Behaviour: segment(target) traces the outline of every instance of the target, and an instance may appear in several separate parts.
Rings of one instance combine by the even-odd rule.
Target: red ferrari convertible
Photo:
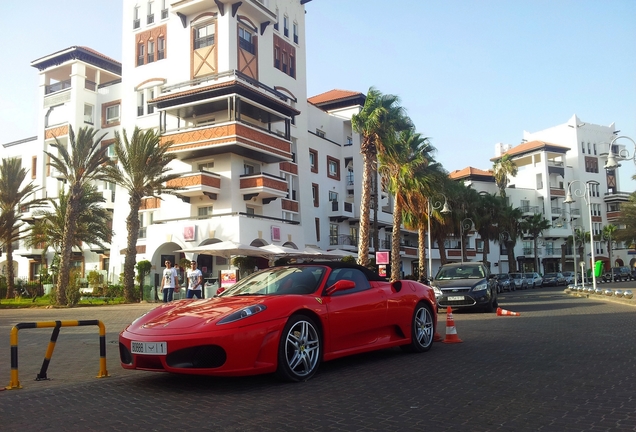
[[[274,372],[283,380],[302,381],[311,378],[316,372],[321,362],[349,355],[398,346],[409,352],[425,352],[432,346],[437,323],[435,294],[432,288],[411,280],[403,280],[390,283],[363,267],[338,262],[291,265],[267,269],[250,275],[216,297],[208,299],[175,301],[155,308],[133,322],[120,335],[119,342],[121,364],[124,368],[177,373],[228,376],[248,375]]]

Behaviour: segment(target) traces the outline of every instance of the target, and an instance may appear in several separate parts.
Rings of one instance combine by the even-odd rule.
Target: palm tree
[[[21,164],[21,160],[17,158],[4,158],[0,166],[0,245],[6,248],[7,276],[7,291],[6,298],[12,298],[14,294],[14,287],[13,244],[22,239],[27,235],[31,227],[20,220],[25,209],[33,209],[42,205],[43,199],[32,198],[38,189],[32,182],[21,188],[27,173]]]
[[[630,246],[636,243],[636,192],[634,192],[629,196],[629,201],[625,203],[621,203],[620,210],[620,216],[618,220],[618,225],[622,227],[615,232],[615,237],[617,241],[621,241],[626,243],[626,246]],[[632,179],[636,180],[636,174]]]
[[[76,137],[73,129],[69,125],[68,140],[69,148],[56,137],[55,143],[50,146],[58,152],[48,151],[43,152],[50,157],[50,166],[60,172],[68,187],[68,197],[60,250],[60,262],[58,282],[56,289],[58,306],[67,304],[66,288],[69,282],[70,276],[73,241],[81,208],[82,195],[85,190],[85,185],[97,181],[108,180],[108,175],[105,168],[112,163],[107,155],[107,147],[100,144],[105,134],[97,137],[98,131],[89,127],[80,128]]]
[[[607,224],[609,225],[604,226],[600,235],[601,239],[606,241],[607,243],[608,257],[609,259],[610,271],[612,271],[611,269],[614,265],[612,261],[612,240],[616,240],[615,233],[617,231],[618,227],[612,224]]]
[[[520,226],[522,231],[533,239],[534,261],[534,271],[540,272],[540,269],[538,255],[538,238],[544,230],[551,228],[551,223],[542,216],[544,215],[536,213],[531,218],[522,220]]]
[[[522,211],[518,208],[514,208],[510,205],[508,205],[503,207],[499,214],[497,225],[498,225],[498,235],[496,239],[504,242],[508,257],[509,272],[517,272],[517,267],[514,250],[517,240],[521,234],[520,223],[522,216]]]
[[[398,133],[394,138],[385,140],[385,147],[383,152],[378,153],[379,171],[386,183],[388,191],[394,195],[395,201],[393,211],[393,224],[391,248],[391,280],[400,280],[400,242],[403,210],[406,206],[408,192],[417,189],[417,179],[424,174],[432,158],[431,153],[435,150],[430,144],[427,138],[411,129],[407,129]]]
[[[370,192],[372,188],[372,177],[375,172],[378,151],[383,151],[385,140],[396,132],[410,128],[412,124],[411,120],[407,117],[404,110],[399,104],[399,98],[394,95],[384,95],[372,86],[368,92],[364,105],[360,112],[352,116],[352,126],[354,131],[361,134],[361,145],[360,150],[362,157],[363,166],[361,192],[360,225],[358,250],[359,264],[368,267],[370,207],[371,199]]]
[[[130,210],[126,219],[127,233],[127,245],[124,266],[124,294],[128,302],[134,301],[134,276],[137,253],[136,249],[139,232],[139,211],[143,197],[157,197],[162,193],[168,193],[177,189],[166,186],[167,182],[179,178],[181,174],[167,174],[171,169],[166,166],[177,156],[168,153],[171,142],[161,143],[161,138],[159,133],[152,130],[143,131],[136,127],[129,139],[125,129],[121,135],[116,132],[115,137],[114,149],[118,164],[110,166],[107,170],[113,181],[128,191],[129,196],[128,203]]]
[[[480,237],[483,242],[482,263],[487,264],[487,257],[490,251],[490,240],[493,240],[497,238],[497,216],[504,204],[504,200],[499,196],[487,194],[480,194],[480,199],[477,207],[482,209],[472,214],[477,232],[479,233]]]
[[[495,181],[500,191],[500,196],[504,198],[506,197],[505,190],[508,184],[509,178],[507,177],[515,177],[518,172],[518,168],[510,158],[510,155],[505,154],[494,163],[493,170]]]
[[[76,227],[72,237],[72,247],[81,248],[82,243],[98,246],[105,249],[105,244],[110,242],[112,235],[112,213],[101,205],[106,200],[93,184],[85,184],[80,198]],[[52,209],[36,211],[36,215],[41,216],[36,222],[27,241],[27,247],[33,247],[42,243],[44,254],[50,248],[59,254],[61,250],[65,220],[68,205],[69,195],[62,190],[57,200],[49,199]]]
[[[432,233],[427,233],[429,218],[442,218],[441,213],[437,212],[433,214],[428,213],[429,209],[434,211],[433,206],[429,207],[429,199],[438,194],[447,178],[447,173],[440,164],[431,159],[428,165],[424,171],[414,178],[416,183],[415,187],[406,191],[406,199],[403,214],[404,225],[409,229],[414,229],[418,231],[418,280],[423,281],[432,277],[428,272],[426,264],[426,253],[431,254],[431,249],[427,253],[425,243],[426,235],[432,236]],[[431,227],[433,223],[433,219],[431,219]]]

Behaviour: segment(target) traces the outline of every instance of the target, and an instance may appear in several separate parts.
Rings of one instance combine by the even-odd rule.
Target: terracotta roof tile
[[[515,156],[534,151],[549,148],[553,151],[561,151],[564,153],[572,149],[568,147],[537,140],[534,141],[526,142],[518,145],[514,147],[500,156],[495,157],[490,159],[492,161],[496,161],[505,155]]]
[[[365,96],[359,92],[350,91],[344,90],[334,89],[324,93],[308,98],[308,102],[317,105],[328,102],[332,102],[358,96]]]
[[[469,166],[463,169],[459,170],[452,171],[449,175],[449,179],[455,180],[463,178],[467,178],[473,176],[484,176],[493,177],[493,171],[486,171],[475,168]]]

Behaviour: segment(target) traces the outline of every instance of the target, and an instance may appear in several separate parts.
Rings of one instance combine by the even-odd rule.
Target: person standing
[[[163,272],[162,282],[161,286],[163,294],[163,302],[168,302],[172,301],[175,290],[178,292],[179,286],[177,274],[176,269],[172,267],[172,263],[169,261],[165,261],[165,268]]]
[[[203,278],[202,273],[197,267],[197,263],[194,259],[191,263],[191,268],[188,272],[188,283],[187,298],[190,299],[194,298],[195,296],[199,299],[203,298],[202,297]]]

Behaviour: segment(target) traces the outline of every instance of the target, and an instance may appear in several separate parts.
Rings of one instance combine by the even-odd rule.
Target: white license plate
[[[465,299],[464,296],[449,296],[447,299],[450,301],[461,301]]]
[[[167,342],[145,342],[131,341],[131,351],[133,354],[156,355],[167,355]]]

